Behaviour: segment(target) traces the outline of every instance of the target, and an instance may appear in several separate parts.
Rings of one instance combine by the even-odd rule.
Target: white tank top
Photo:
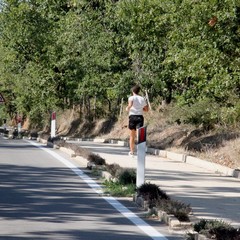
[[[147,104],[145,100],[142,96],[136,95],[134,95],[129,97],[128,101],[132,101],[133,103],[133,104],[129,111],[129,115],[143,115],[143,109]]]

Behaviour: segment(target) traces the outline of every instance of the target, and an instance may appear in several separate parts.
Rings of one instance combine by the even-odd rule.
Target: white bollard
[[[52,112],[51,119],[51,138],[54,138],[56,135],[56,112]]]
[[[18,135],[21,131],[21,122],[18,122],[17,127],[18,131]]]
[[[137,187],[139,187],[143,184],[145,183],[145,165],[146,147],[146,126],[142,127],[137,130],[138,141],[137,150],[137,176],[136,183]]]

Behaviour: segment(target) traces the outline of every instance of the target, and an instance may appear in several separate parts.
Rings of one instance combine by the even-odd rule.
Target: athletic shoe
[[[132,157],[134,157],[134,153],[133,153],[130,151],[128,155]]]

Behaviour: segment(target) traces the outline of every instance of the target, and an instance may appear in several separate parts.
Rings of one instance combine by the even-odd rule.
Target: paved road
[[[240,213],[239,209],[240,205],[240,179],[229,177],[221,176],[201,167],[195,166],[179,161],[175,161],[155,156],[147,155],[146,158],[146,181],[157,184],[163,190],[173,198],[188,204],[192,207],[194,215],[197,219],[205,218],[206,219],[221,219],[225,221],[230,222],[233,226],[240,227]],[[85,142],[74,142],[81,146],[87,148],[103,157],[108,164],[117,163],[121,166],[124,167],[136,168],[138,159],[129,157],[127,154],[129,150],[125,147],[118,146],[114,144],[98,143],[83,141]]]
[[[51,239],[58,240],[62,239],[70,240],[72,239],[76,240],[115,239],[119,240],[123,239],[127,240],[131,239],[146,240],[150,239],[163,240],[180,240],[182,237],[169,233],[165,225],[158,223],[152,223],[153,227],[139,218],[137,210],[131,202],[125,201],[122,202],[110,197],[103,197],[99,194],[101,190],[97,182],[88,177],[79,167],[77,163],[59,150],[49,149],[36,143],[22,140],[9,140],[5,139],[0,136],[0,239],[7,240],[25,240],[29,239],[33,240]],[[123,203],[128,207],[126,208]]]

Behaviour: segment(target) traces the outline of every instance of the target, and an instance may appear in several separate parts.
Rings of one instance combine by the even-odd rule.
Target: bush
[[[102,184],[106,187],[108,193],[109,193],[113,196],[131,196],[135,193],[136,189],[136,173],[135,169],[123,169],[117,164],[110,164],[112,165],[107,165],[107,170],[113,175],[117,178],[117,181],[107,180]]]
[[[225,222],[221,220],[207,220],[203,219],[198,222],[199,223],[194,224],[194,230],[199,233],[204,235],[209,238],[213,238],[217,240],[240,240],[240,229],[236,229],[231,226],[230,224]]]
[[[137,193],[139,196],[143,196],[144,199],[150,201],[155,201],[159,199],[170,199],[168,195],[163,191],[155,184],[148,183],[144,183],[139,187],[137,189]]]
[[[117,172],[119,172],[121,168],[119,164],[108,164],[106,165],[106,169],[113,177],[117,177]]]
[[[217,240],[240,240],[240,229],[236,229],[232,227],[226,228],[224,226],[220,226],[215,228],[214,228],[209,231],[209,233],[213,236],[215,236]]]
[[[120,184],[126,185],[131,184],[136,184],[136,170],[134,169],[123,169],[121,170],[120,170],[117,177]]]
[[[190,104],[179,106],[178,105],[174,106],[171,112],[172,112],[172,119],[170,119],[174,122],[177,122],[189,124],[194,124],[192,125],[198,126],[202,125],[205,130],[208,130],[213,128],[213,126],[219,122],[220,114],[220,107],[218,103],[214,102],[210,99],[203,99]]]
[[[106,164],[105,159],[104,160],[101,156],[91,153],[90,153],[87,158],[87,160],[88,160],[96,165],[104,165]]]
[[[161,200],[156,201],[156,207],[164,211],[168,214],[172,214],[180,221],[189,221],[189,215],[192,210],[189,204],[186,204],[179,201],[168,199],[169,200],[163,199],[159,199]]]

